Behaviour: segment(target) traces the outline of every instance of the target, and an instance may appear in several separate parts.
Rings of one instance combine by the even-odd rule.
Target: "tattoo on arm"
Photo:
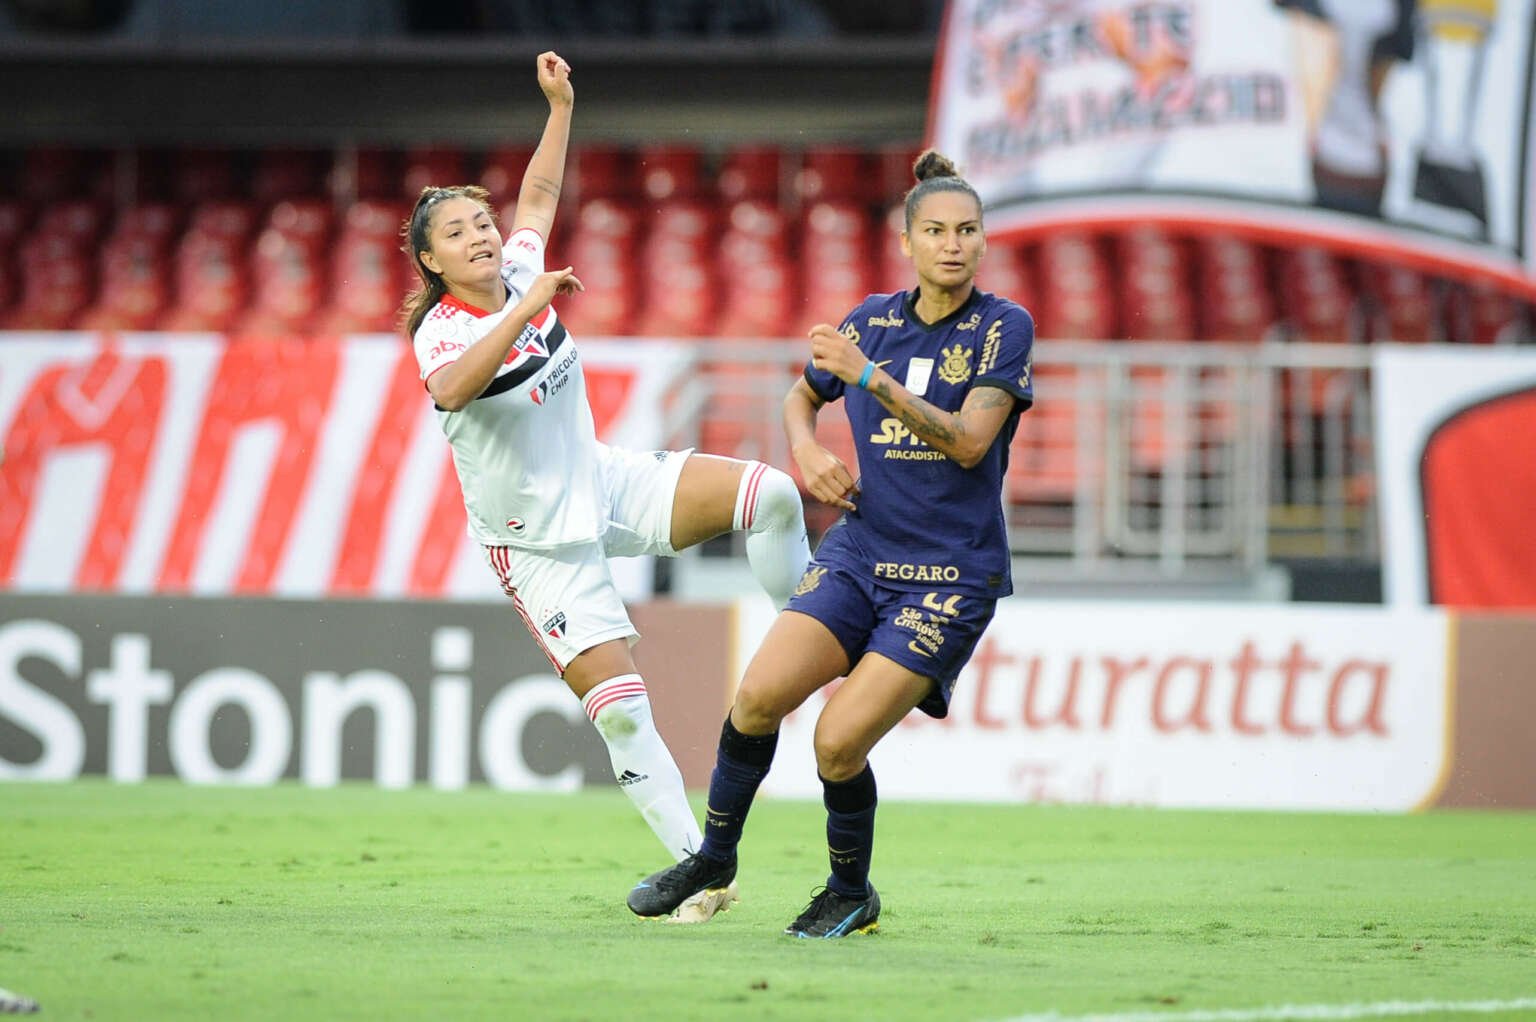
[[[887,407],[895,412],[899,420],[921,439],[932,445],[952,445],[960,434],[954,414],[943,412],[912,394],[910,402],[899,402],[891,387],[883,381],[870,390]]]
[[[544,192],[557,199],[560,195],[561,191],[560,185],[552,180],[542,176],[534,176],[529,179],[529,184],[532,188]]]
[[[1015,401],[1014,396],[998,387],[985,386],[974,389],[967,397],[965,405],[968,409],[972,407],[982,409],[1000,407],[1011,407]]]

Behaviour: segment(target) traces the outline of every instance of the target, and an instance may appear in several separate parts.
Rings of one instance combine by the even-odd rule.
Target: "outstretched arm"
[[[552,227],[561,192],[575,94],[569,79],[571,67],[553,51],[546,51],[537,58],[538,83],[550,104],[550,112],[539,144],[526,169],[519,193],[512,231],[531,227],[547,241]]]
[[[958,413],[945,411],[908,391],[883,369],[875,366],[865,388],[919,439],[965,468],[973,468],[984,457],[1015,406],[1015,396],[1000,388],[988,386],[972,387]],[[813,366],[830,372],[851,386],[855,386],[870,360],[846,337],[830,325],[820,324],[811,330]]]

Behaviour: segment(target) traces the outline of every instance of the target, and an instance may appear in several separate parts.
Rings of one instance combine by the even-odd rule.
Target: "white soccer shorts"
[[[567,665],[580,653],[608,640],[625,637],[632,645],[639,637],[619,596],[608,565],[608,556],[676,555],[670,541],[672,507],[681,470],[691,451],[636,452],[599,445],[599,457],[606,491],[608,525],[602,542],[539,550],[487,545],[484,552],[504,591],[558,673],[563,675]]]

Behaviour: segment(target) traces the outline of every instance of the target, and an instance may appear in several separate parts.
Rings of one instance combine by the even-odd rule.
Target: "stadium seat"
[[[89,302],[95,286],[95,272],[89,244],[86,240],[66,234],[34,232],[25,239],[20,247],[17,269],[19,273],[19,295],[13,306],[0,321],[0,326],[13,330],[62,330],[71,326]]]
[[[864,150],[843,146],[816,146],[805,150],[795,181],[796,191],[801,201],[808,205],[823,202],[876,203],[882,201],[878,176],[873,173]]]
[[[714,332],[726,337],[779,338],[786,334],[795,286],[790,265],[788,227],[784,216],[773,200],[749,200],[736,201],[726,211],[717,257],[720,268],[721,308]]]
[[[318,328],[318,318],[326,281],[318,251],[303,232],[286,230],[274,222],[259,234],[252,253],[252,304],[233,327],[237,333],[280,336],[312,333]]]
[[[1521,312],[1519,304],[1513,296],[1487,283],[1479,282],[1471,284],[1455,284],[1450,287],[1447,296],[1446,339],[1451,342],[1480,344],[1511,343],[1521,334]]]
[[[699,200],[671,200],[662,205],[652,218],[649,231],[641,247],[640,267],[643,312],[636,322],[636,331],[642,335],[684,337],[702,336],[713,331],[716,292],[714,243],[717,234],[714,208]]]
[[[852,202],[823,200],[812,203],[803,216],[800,235],[803,246],[800,261],[801,305],[794,312],[792,334],[802,336],[815,324],[825,322],[836,324],[868,295],[875,277],[871,257],[870,220],[861,205]]]
[[[91,245],[98,245],[104,237],[109,217],[105,205],[94,199],[75,198],[51,202],[42,205],[33,231],[40,234],[58,234],[85,241]]]
[[[1265,251],[1260,246],[1232,235],[1214,234],[1200,237],[1195,244],[1198,287],[1199,337],[1206,340],[1240,342],[1259,342],[1275,332],[1277,319],[1273,295],[1269,285]]]
[[[548,259],[547,266],[572,265],[586,287],[585,292],[558,306],[560,314],[582,336],[632,334],[638,317],[641,288],[637,264],[639,233],[638,215],[630,204],[604,199],[597,199],[583,203],[578,210],[559,259]]]
[[[151,234],[118,231],[104,246],[100,258],[101,279],[98,301],[84,312],[75,325],[80,329],[99,330],[148,330],[155,324],[168,304],[171,274],[166,241]]]
[[[1085,234],[1064,231],[1051,234],[1037,247],[1035,275],[1039,282],[1038,308],[1036,312],[1037,336],[1055,339],[1108,339],[1114,335],[1116,310],[1110,295],[1108,267],[1104,255],[1095,239]]]
[[[160,330],[194,332],[228,330],[248,301],[249,283],[246,273],[246,246],[243,236],[222,233],[217,230],[194,230],[187,232],[177,245],[173,262],[175,286],[173,303],[159,322]]]
[[[1295,340],[1316,343],[1348,343],[1359,339],[1358,309],[1354,292],[1347,278],[1343,264],[1328,251],[1312,246],[1303,246],[1280,251],[1279,291],[1282,307],[1291,335]]]
[[[1031,279],[1024,245],[1008,242],[990,243],[978,271],[976,280],[977,286],[984,290],[1010,299],[1032,311],[1036,292]],[[912,271],[909,263],[908,270],[909,277]]]
[[[1070,502],[1074,496],[1079,468],[1077,458],[1077,367],[1037,364],[1034,373],[1035,405],[1021,418],[1012,446],[1005,491],[1010,502],[1057,504]]]
[[[1189,341],[1196,337],[1195,316],[1188,275],[1188,262],[1180,245],[1164,231],[1156,227],[1144,226],[1120,234],[1115,241],[1119,268],[1122,336],[1130,340]]]
[[[642,146],[636,155],[640,177],[641,193],[644,199],[653,203],[663,203],[681,200],[696,200],[705,193],[702,155],[696,147],[676,144]]]
[[[168,203],[154,202],[144,202],[126,207],[119,212],[113,232],[114,236],[129,236],[148,239],[154,242],[163,250],[168,251],[176,239],[181,219],[181,210],[176,206]]]
[[[362,333],[387,333],[396,330],[403,297],[411,285],[413,275],[393,233],[379,233],[364,226],[344,230],[337,242],[331,264],[330,305],[320,319],[319,332],[329,334]]]
[[[776,204],[780,201],[783,184],[785,163],[783,152],[776,146],[756,144],[733,147],[725,155],[716,179],[716,186],[721,199],[730,204],[746,201],[758,200]]]
[[[269,205],[286,200],[318,199],[326,194],[326,157],[321,151],[272,149],[261,152],[257,157],[251,180],[250,196],[260,204]]]
[[[1440,330],[1432,281],[1424,275],[1402,266],[1379,263],[1364,266],[1363,280],[1370,303],[1369,337],[1373,342],[1424,343],[1439,340]]]
[[[186,233],[190,235],[211,236],[242,242],[252,234],[258,221],[258,211],[253,203],[237,200],[223,200],[199,204],[194,207],[190,215]]]
[[[589,144],[577,148],[567,160],[564,195],[583,205],[595,199],[626,201],[633,200],[639,192],[634,177],[633,154],[627,150],[617,146]]]
[[[478,177],[478,183],[490,192],[492,201],[504,217],[503,228],[509,228],[511,223],[504,218],[510,215],[516,203],[523,178],[534,151],[532,146],[504,146],[492,150],[485,155]]]
[[[179,204],[198,205],[217,201],[238,199],[243,190],[235,155],[227,150],[203,149],[188,149],[169,153],[170,196]]]
[[[370,147],[346,147],[335,152],[327,178],[327,187],[330,194],[336,201],[344,204],[364,200],[397,201],[404,190],[401,171],[398,165],[398,155],[395,151]],[[414,202],[416,194],[406,194],[405,201]]]
[[[456,148],[444,146],[425,146],[411,149],[405,155],[402,179],[402,197],[414,201],[424,187],[430,186],[443,187],[467,184],[469,180],[467,159],[464,152]]]
[[[267,218],[266,226],[276,232],[318,250],[328,243],[335,218],[334,209],[329,201],[317,199],[292,199],[282,201],[273,206]]]
[[[913,173],[913,165],[923,149],[919,144],[896,144],[883,147],[876,153],[878,169],[878,201],[882,204],[902,204],[905,194],[917,183]]]

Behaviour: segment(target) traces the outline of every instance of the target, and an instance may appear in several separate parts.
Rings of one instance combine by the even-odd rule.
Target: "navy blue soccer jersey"
[[[913,311],[916,292],[871,295],[845,319],[840,329],[873,361],[914,394],[943,411],[957,412],[974,386],[998,387],[1016,398],[1013,411],[979,464],[969,470],[925,444],[870,394],[808,364],[804,376],[810,387],[827,402],[843,398],[856,447],[860,477],[856,512],[848,512],[826,536],[815,557],[822,562],[836,560],[886,586],[911,591],[940,590],[997,598],[1013,592],[1002,497],[1003,482],[1019,415],[1033,403],[1031,368],[1034,324],[1027,310],[1007,299],[974,289],[966,304],[936,323],[924,324]]]

